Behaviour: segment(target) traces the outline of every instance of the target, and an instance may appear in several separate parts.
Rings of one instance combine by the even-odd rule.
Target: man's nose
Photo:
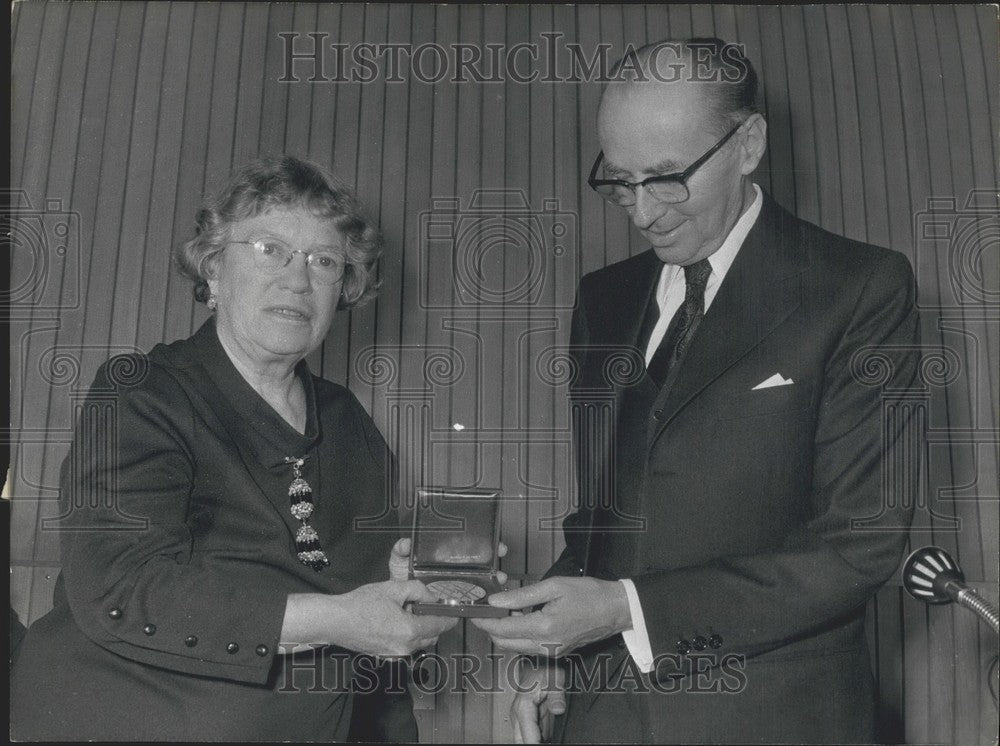
[[[636,201],[630,211],[632,221],[637,228],[644,230],[653,224],[663,215],[666,205],[652,196],[644,186],[637,186],[634,192]]]

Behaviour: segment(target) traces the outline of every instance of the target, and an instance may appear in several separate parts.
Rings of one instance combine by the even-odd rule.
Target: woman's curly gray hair
[[[207,279],[213,278],[216,264],[229,239],[233,224],[279,207],[300,207],[321,218],[327,218],[344,238],[346,265],[338,308],[345,309],[362,304],[374,297],[380,284],[374,268],[382,249],[382,240],[377,228],[367,220],[354,193],[328,175],[316,164],[289,155],[256,159],[238,171],[226,187],[215,196],[207,198],[196,217],[195,237],[183,244],[175,253],[175,260],[181,274],[193,281],[195,300],[205,303],[210,295]]]

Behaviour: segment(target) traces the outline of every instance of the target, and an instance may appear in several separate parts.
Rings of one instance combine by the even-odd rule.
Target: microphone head
[[[929,546],[913,551],[904,564],[902,575],[904,588],[913,597],[928,603],[939,604],[948,603],[954,599],[947,589],[947,585],[951,582],[965,583],[964,575],[958,565],[945,550],[935,546]]]

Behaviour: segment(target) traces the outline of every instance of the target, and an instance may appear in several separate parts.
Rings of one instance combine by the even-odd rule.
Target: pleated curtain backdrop
[[[586,174],[599,148],[594,124],[601,86],[585,68],[604,52],[612,62],[626,47],[668,37],[715,36],[744,44],[760,75],[770,148],[756,180],[789,210],[834,232],[902,251],[916,268],[927,356],[928,442],[911,545],[938,544],[956,555],[972,585],[996,601],[998,576],[998,351],[1000,316],[997,222],[998,28],[996,6],[375,5],[298,3],[18,2],[12,12],[11,224],[14,228],[11,293],[11,601],[25,623],[48,611],[60,562],[55,501],[75,407],[99,364],[110,356],[190,335],[207,316],[170,264],[170,249],[190,236],[200,198],[256,155],[289,152],[323,163],[357,191],[387,237],[378,303],[337,317],[325,345],[309,359],[314,370],[353,389],[402,459],[405,489],[423,483],[496,486],[504,490],[505,569],[518,581],[538,578],[562,547],[556,519],[569,509],[572,488],[563,347],[579,276],[645,249],[625,218],[586,188]],[[969,614],[954,607],[929,608],[906,597],[896,578],[874,599],[870,633],[886,738],[913,742],[994,743],[998,716],[985,685],[985,664],[997,651],[997,640]],[[475,743],[510,739],[509,691],[488,696],[469,687],[416,698],[422,740]],[[441,638],[439,654],[463,653],[481,661],[492,651],[486,637],[470,626]]]

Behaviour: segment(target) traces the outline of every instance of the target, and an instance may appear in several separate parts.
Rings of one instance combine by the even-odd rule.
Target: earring
[[[217,307],[217,298],[213,293],[209,298],[206,303],[207,307],[210,311],[215,311]]]

